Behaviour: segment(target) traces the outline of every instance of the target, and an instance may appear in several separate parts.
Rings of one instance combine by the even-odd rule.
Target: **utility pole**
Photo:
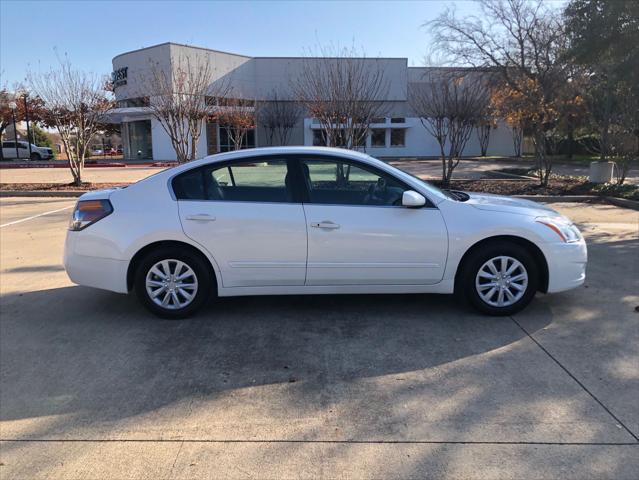
[[[29,154],[29,159],[33,158],[32,157],[32,138],[29,123],[28,109],[27,100],[28,93],[25,92],[23,95],[24,108],[25,112],[25,117],[27,133],[27,139]]]
[[[12,113],[12,117],[14,132],[14,137],[16,156],[16,160],[19,160],[19,154],[18,145],[17,132],[15,115],[15,111],[18,105],[14,102],[10,102],[9,105],[10,110],[11,109]]]

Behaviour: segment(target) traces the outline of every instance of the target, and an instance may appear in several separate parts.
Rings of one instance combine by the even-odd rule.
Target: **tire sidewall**
[[[181,319],[190,316],[203,306],[213,296],[211,275],[209,270],[203,259],[198,256],[187,251],[181,251],[175,248],[163,248],[152,252],[147,255],[141,260],[137,266],[135,274],[134,285],[135,292],[142,303],[146,308],[159,317],[167,319]],[[146,291],[146,276],[151,267],[160,261],[167,259],[174,259],[182,261],[192,268],[197,278],[198,284],[198,289],[195,298],[190,304],[183,308],[175,310],[165,309],[154,303]]]
[[[539,272],[534,257],[522,246],[507,242],[500,242],[493,245],[483,247],[472,253],[464,267],[460,286],[466,299],[476,308],[483,313],[495,316],[511,315],[523,309],[535,296],[539,283]],[[499,256],[508,256],[516,259],[524,266],[528,275],[528,284],[524,295],[515,303],[506,307],[495,307],[484,302],[477,291],[475,284],[476,275],[485,262]]]

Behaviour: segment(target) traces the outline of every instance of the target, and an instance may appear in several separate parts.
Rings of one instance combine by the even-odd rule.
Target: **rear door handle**
[[[186,216],[186,220],[199,221],[215,221],[216,217],[206,214],[197,214],[193,215],[190,215]]]
[[[336,229],[340,228],[340,225],[330,221],[321,221],[323,222],[311,223],[311,227],[325,229]]]

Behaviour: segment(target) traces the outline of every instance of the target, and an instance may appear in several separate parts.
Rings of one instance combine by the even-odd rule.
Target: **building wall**
[[[212,93],[221,85],[231,85],[231,91],[229,95],[249,99],[266,100],[275,91],[281,99],[294,100],[294,81],[305,68],[319,68],[327,62],[338,61],[321,58],[254,58],[202,48],[167,43],[116,56],[113,60],[114,70],[127,67],[127,83],[115,89],[116,101],[149,95],[148,84],[153,64],[168,73],[177,66],[194,68],[205,63],[209,65],[213,74]],[[405,117],[405,147],[391,147],[387,133],[387,146],[383,148],[370,147],[370,138],[365,151],[375,156],[386,157],[430,157],[439,155],[439,148],[434,138],[429,135],[411,109],[407,96],[412,85],[427,81],[428,74],[446,73],[446,69],[437,69],[422,67],[408,67],[406,58],[354,59],[364,63],[365,68],[383,68],[388,87],[383,104],[386,117]],[[176,156],[169,138],[157,121],[152,119],[152,140],[153,156],[155,160],[174,160]],[[501,124],[491,134],[488,154],[506,156],[514,154],[510,130]],[[312,121],[306,113],[291,133],[290,145],[313,145]],[[123,114],[114,117],[123,122],[151,118],[146,108],[134,108],[127,110],[118,110]],[[480,155],[478,137],[473,133],[463,154],[470,156]],[[269,146],[268,132],[259,125],[256,132],[256,146]],[[207,154],[206,126],[204,124],[198,146],[198,158]],[[397,125],[387,124],[389,128]]]

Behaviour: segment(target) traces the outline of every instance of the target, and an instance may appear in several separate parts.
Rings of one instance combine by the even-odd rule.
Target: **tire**
[[[137,265],[134,280],[134,287],[137,295],[142,304],[150,311],[159,317],[169,319],[181,319],[191,316],[207,302],[214,293],[214,283],[211,271],[205,260],[201,256],[186,250],[174,247],[162,247],[147,254]],[[187,276],[180,282],[177,273]],[[157,293],[155,301],[150,293]],[[166,273],[167,267],[170,275],[157,275]],[[188,299],[187,295],[192,295],[192,299]],[[159,304],[166,302],[166,306]]]
[[[457,292],[476,309],[485,314],[493,316],[507,316],[518,312],[528,305],[534,297],[539,285],[539,271],[535,260],[530,252],[524,247],[516,243],[505,241],[498,241],[480,247],[471,252],[462,266],[456,287]]]
[[[41,157],[39,153],[33,152],[30,157],[30,160],[33,161],[40,161],[41,159]]]

